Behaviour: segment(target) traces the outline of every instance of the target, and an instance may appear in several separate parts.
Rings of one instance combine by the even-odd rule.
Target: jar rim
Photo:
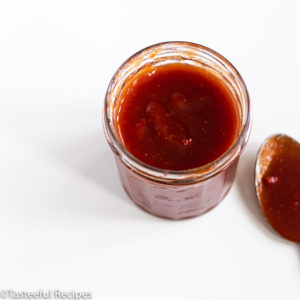
[[[250,98],[246,85],[242,77],[235,67],[224,57],[217,52],[205,46],[195,43],[180,41],[169,41],[151,45],[142,49],[131,56],[117,69],[110,82],[106,92],[104,105],[103,118],[104,133],[109,144],[113,151],[125,164],[131,170],[141,176],[152,181],[167,183],[187,184],[206,180],[218,174],[230,164],[234,159],[240,155],[248,141],[251,129],[252,114]],[[213,161],[195,168],[183,170],[174,170],[164,169],[152,166],[140,160],[130,153],[123,145],[114,131],[114,123],[110,122],[108,114],[109,108],[109,102],[113,85],[123,70],[135,60],[147,52],[157,49],[159,51],[170,46],[185,47],[204,52],[215,59],[223,63],[234,75],[241,87],[244,95],[245,103],[244,109],[246,118],[244,124],[241,124],[241,130],[230,147],[223,154]]]

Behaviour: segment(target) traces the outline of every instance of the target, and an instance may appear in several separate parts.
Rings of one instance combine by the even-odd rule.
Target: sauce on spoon
[[[291,138],[285,135],[276,135],[267,139],[259,152],[256,167],[256,190],[261,208],[267,220],[276,231],[285,238],[295,242],[300,243],[300,144]]]

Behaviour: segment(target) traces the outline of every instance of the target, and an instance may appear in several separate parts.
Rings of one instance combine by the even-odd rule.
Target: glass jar
[[[250,101],[246,86],[241,76],[231,63],[222,56],[209,48],[194,43],[182,42],[165,42],[148,47],[138,52],[127,60],[117,71],[109,84],[105,99],[103,118],[104,129],[107,140],[115,156],[122,184],[127,193],[134,203],[146,211],[154,215],[171,219],[181,219],[199,216],[219,204],[229,191],[233,183],[239,158],[249,138],[251,124]],[[212,162],[197,168],[180,171],[166,170],[153,167],[139,160],[127,151],[119,139],[115,127],[115,121],[120,102],[120,96],[126,82],[132,81],[141,72],[146,68],[175,63],[191,64],[200,68],[204,68],[222,81],[231,92],[234,100],[239,117],[239,123],[236,138],[231,147],[221,156]]]

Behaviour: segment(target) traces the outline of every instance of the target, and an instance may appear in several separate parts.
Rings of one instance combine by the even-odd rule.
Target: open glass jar
[[[110,82],[105,99],[103,119],[104,129],[107,140],[115,156],[122,184],[132,201],[140,207],[153,215],[171,219],[183,219],[200,215],[216,206],[228,193],[233,183],[239,158],[249,138],[251,121],[250,101],[246,86],[241,76],[231,63],[219,54],[208,48],[197,44],[185,42],[167,42],[151,46],[140,51],[128,59],[117,71]],[[122,90],[127,82],[131,81],[146,68],[175,63],[188,64],[207,70],[221,81],[230,91],[234,100],[239,118],[239,122],[235,140],[229,149],[214,161],[197,168],[177,171],[157,168],[149,165],[141,161],[128,152],[119,138],[116,129],[116,119],[121,99]]]

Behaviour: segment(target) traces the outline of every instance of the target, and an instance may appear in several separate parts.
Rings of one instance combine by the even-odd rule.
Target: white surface
[[[90,291],[97,300],[146,299],[231,299],[300,299],[300,247],[277,236],[265,222],[259,210],[253,190],[253,164],[258,145],[270,134],[284,132],[300,140],[299,118],[300,106],[299,84],[300,76],[299,1],[146,1],[0,1],[0,289],[30,290],[53,289]],[[246,81],[253,103],[253,128],[250,142],[240,162],[237,179],[231,192],[217,208],[198,218],[177,222],[159,219],[145,213],[131,203],[121,188],[113,158],[104,138],[101,121],[101,109],[106,88],[114,72],[125,59],[143,47],[166,40],[186,40],[206,45],[221,53],[235,65]]]

